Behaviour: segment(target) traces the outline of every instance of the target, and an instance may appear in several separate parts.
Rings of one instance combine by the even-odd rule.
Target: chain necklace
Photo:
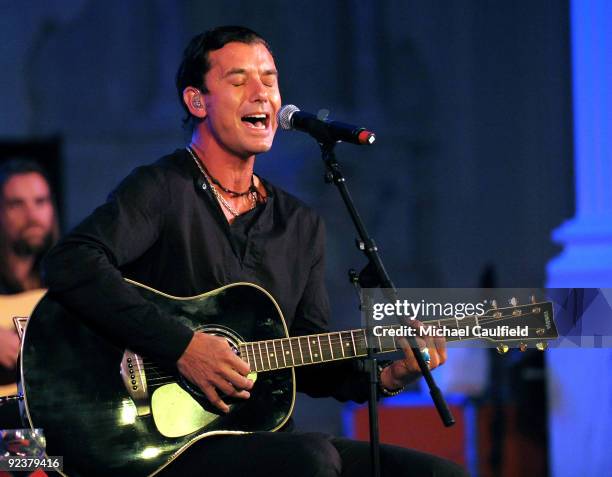
[[[254,183],[254,174],[251,175],[251,183],[249,187],[246,191],[242,192],[237,192],[223,186],[208,170],[204,163],[198,160],[198,163],[204,171],[208,179],[223,191],[228,194],[235,198],[242,197],[247,195],[257,190]]]
[[[216,181],[212,179],[209,173],[208,174],[203,165],[194,152],[191,147],[187,147],[186,149],[194,160],[198,168],[209,184],[210,187],[213,194],[216,198],[235,218],[242,214],[234,208],[219,192],[215,186],[215,183],[225,191],[233,194],[237,197],[246,195],[248,194],[251,201],[251,206],[248,211],[252,210],[256,207],[258,191],[254,186],[253,175],[251,179],[252,184],[248,191],[244,193],[237,193],[227,190]]]

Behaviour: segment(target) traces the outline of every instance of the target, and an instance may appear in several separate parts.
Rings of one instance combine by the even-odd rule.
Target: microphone
[[[365,128],[339,122],[319,119],[316,115],[301,111],[294,105],[285,105],[278,111],[278,122],[281,128],[285,130],[299,130],[308,133],[320,143],[334,143],[340,141],[346,142],[358,145],[372,145],[375,141],[375,134],[365,129]]]

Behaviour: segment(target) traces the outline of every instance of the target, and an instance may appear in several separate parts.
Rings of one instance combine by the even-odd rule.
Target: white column
[[[599,288],[612,286],[612,3],[607,0],[571,0],[571,23],[576,192],[576,216],[553,232],[553,239],[564,246],[563,252],[548,264],[548,287],[590,287]],[[551,473],[553,477],[572,477],[580,475],[612,475],[612,349],[576,349],[553,349],[548,352],[550,455]]]

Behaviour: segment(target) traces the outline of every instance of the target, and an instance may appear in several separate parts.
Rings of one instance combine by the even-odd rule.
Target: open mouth
[[[265,113],[255,113],[251,114],[248,114],[240,118],[247,127],[256,129],[263,130],[267,129],[269,122],[269,115]]]

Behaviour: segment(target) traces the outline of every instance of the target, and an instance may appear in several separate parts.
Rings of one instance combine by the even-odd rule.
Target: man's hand
[[[18,335],[14,331],[0,329],[0,366],[11,370],[15,368],[19,351],[20,343]]]
[[[409,345],[408,341],[404,338],[398,338],[397,342],[404,352],[405,359],[395,361],[389,366],[384,369],[380,377],[380,383],[386,390],[393,391],[399,389],[421,376],[421,371]],[[420,349],[428,348],[430,359],[429,368],[432,370],[445,363],[447,358],[446,343],[444,337],[435,337],[427,336],[423,338],[417,336],[416,339]],[[422,325],[419,321],[414,321],[414,327],[419,329]]]
[[[177,362],[178,371],[191,382],[199,387],[211,403],[223,412],[229,412],[229,406],[219,397],[218,390],[230,397],[247,399],[251,396],[247,390],[252,388],[253,382],[246,377],[250,371],[249,365],[241,359],[233,352],[226,339],[204,333],[196,332],[183,354]]]

